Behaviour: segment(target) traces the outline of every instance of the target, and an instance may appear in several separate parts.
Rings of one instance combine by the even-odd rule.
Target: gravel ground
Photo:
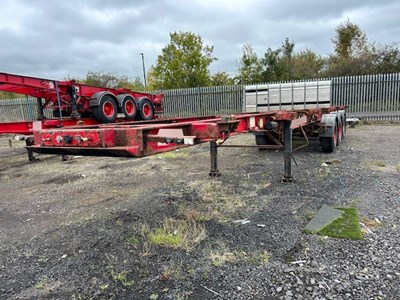
[[[400,126],[362,126],[347,130],[347,136],[335,154],[322,154],[317,141],[294,154],[299,165],[294,166],[295,183],[280,184],[283,167],[282,152],[260,151],[254,148],[220,148],[219,153],[219,166],[222,176],[216,179],[208,179],[209,159],[207,144],[170,153],[139,159],[82,157],[63,162],[56,156],[41,155],[35,163],[29,163],[21,143],[14,142],[14,148],[8,148],[8,137],[0,137],[0,181],[1,189],[0,212],[0,299],[400,299],[400,207]],[[302,232],[308,221],[323,204],[357,207],[365,234],[362,240],[356,241],[309,235]],[[179,249],[149,243],[149,233],[162,226],[163,221],[171,219],[198,225],[191,230],[199,240]],[[252,135],[240,135],[227,142],[234,144],[253,143]],[[328,168],[320,167],[323,162],[329,162]]]

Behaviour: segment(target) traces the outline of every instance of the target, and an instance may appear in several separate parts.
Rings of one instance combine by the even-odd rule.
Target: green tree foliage
[[[337,26],[335,31],[335,35],[332,41],[334,45],[335,49],[336,56],[340,57],[345,59],[358,54],[362,53],[367,50],[367,39],[366,35],[359,26],[353,23],[348,19],[346,22]]]
[[[288,78],[292,78],[292,58],[295,45],[295,43],[294,42],[289,40],[289,38],[286,38],[284,43],[283,43],[281,48],[284,56],[283,60],[284,59],[286,67],[288,74]]]
[[[254,83],[258,82],[262,82],[263,78],[262,77],[262,64],[260,60],[250,44],[245,44],[242,48],[242,56],[238,64],[239,75],[237,76],[237,80],[239,83],[246,84]]]
[[[271,82],[285,80],[289,80],[286,63],[283,59],[282,50],[283,49],[279,48],[274,50],[270,48],[268,48],[264,55],[263,59],[261,60],[262,70],[263,68],[262,75],[262,82]]]
[[[211,85],[214,86],[233,85],[235,83],[233,78],[229,76],[230,75],[225,72],[217,72],[211,76]]]
[[[254,83],[269,82],[284,81],[294,79],[305,79],[318,77],[323,66],[323,60],[319,55],[308,49],[295,53],[294,51],[295,43],[286,38],[281,47],[274,49],[268,48],[263,57],[260,60],[250,45],[245,45],[243,48],[243,54],[239,64],[239,69],[238,82],[243,83]]]
[[[381,73],[400,72],[400,51],[399,44],[395,43],[390,45],[373,45],[373,52],[375,67],[374,73]]]
[[[77,80],[82,83],[99,87],[116,88],[125,88],[133,90],[140,91],[144,90],[144,86],[138,76],[132,81],[126,76],[118,76],[112,73],[101,71],[89,71],[86,76],[86,78],[82,80]]]
[[[18,94],[9,92],[1,91],[0,92],[0,99],[10,99],[19,98],[23,98],[26,96],[24,95]]]
[[[320,76],[322,69],[324,65],[324,59],[320,56],[311,50],[307,49],[299,52],[293,58],[292,67],[291,65],[292,70],[290,78],[298,80],[299,79],[307,79],[316,78]]]
[[[170,43],[162,49],[162,54],[158,56],[156,65],[152,66],[148,74],[148,78],[149,86],[154,89],[165,89],[182,88],[202,86],[206,86],[210,84],[210,76],[209,65],[217,59],[213,55],[214,46],[204,45],[203,41],[200,35],[189,32],[175,32],[170,34]]]
[[[369,43],[366,35],[359,26],[347,20],[345,23],[339,25],[336,29],[333,41],[335,52],[326,58],[325,76],[338,76],[361,75],[383,73],[400,72],[400,52],[398,44],[384,45],[378,45],[374,43]]]

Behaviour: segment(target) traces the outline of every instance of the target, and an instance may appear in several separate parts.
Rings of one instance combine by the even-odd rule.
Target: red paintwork
[[[162,106],[163,94],[157,94],[155,95],[147,93],[135,92],[128,89],[120,88],[118,89],[102,87],[97,87],[78,83],[73,80],[58,81],[6,73],[0,73],[0,90],[3,91],[21,94],[28,95],[38,98],[46,99],[43,108],[58,109],[57,93],[56,86],[58,86],[58,90],[61,102],[61,110],[66,111],[70,111],[70,97],[68,93],[68,88],[75,87],[77,99],[77,107],[79,113],[90,113],[91,111],[89,103],[92,95],[98,92],[107,91],[116,96],[120,94],[130,94],[136,99],[143,97],[147,97],[154,104],[155,114],[160,114],[164,111]]]
[[[10,122],[4,123],[0,123],[0,134],[13,134],[32,135],[33,131],[33,124],[41,123],[40,128],[46,129],[51,128],[56,128],[72,126],[79,124],[90,125],[99,124],[96,120],[91,118],[87,118],[79,120],[68,118],[64,118],[63,120],[55,119],[45,119],[41,121],[31,122],[33,121]]]
[[[312,110],[284,111],[243,114],[239,114],[228,117],[215,116],[194,118],[181,118],[163,119],[139,122],[127,122],[114,124],[82,125],[50,129],[40,128],[41,123],[34,124],[34,146],[27,147],[35,152],[46,153],[71,154],[122,156],[130,156],[139,157],[167,151],[188,146],[183,143],[185,137],[193,140],[193,144],[198,144],[210,141],[215,141],[222,143],[231,136],[246,132],[261,130],[266,123],[272,121],[278,122],[301,120],[296,126],[301,126],[320,119],[323,113],[322,109]],[[162,133],[163,130],[169,130],[169,137]],[[329,111],[343,109],[345,107],[335,107]]]

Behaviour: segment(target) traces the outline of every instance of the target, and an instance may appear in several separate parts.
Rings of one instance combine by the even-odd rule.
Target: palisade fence
[[[359,76],[341,77],[332,78],[332,86],[331,95],[332,105],[348,105],[348,116],[356,117],[367,120],[400,121],[400,73],[395,73],[391,74],[383,74]]]
[[[338,77],[331,79],[331,105],[348,105],[348,116],[361,118],[367,120],[400,121],[400,73],[395,74],[384,74],[360,76]],[[240,113],[244,111],[245,103],[245,86],[242,85],[207,87],[154,91],[164,93],[164,117],[181,117],[204,116],[220,114]],[[37,99],[27,97],[22,99],[0,100],[0,122],[31,121],[37,119]],[[49,118],[53,115],[50,110],[45,110],[45,116]],[[292,83],[300,81],[279,82],[282,83]],[[310,81],[319,81],[327,79],[316,79]]]
[[[232,85],[234,86],[203,87],[183,89],[165,90],[156,91],[156,93],[164,93],[164,100],[163,104],[164,108],[164,115],[167,117],[181,117],[204,116],[208,116],[220,114],[224,114],[239,113],[243,111],[244,99],[244,85]]]
[[[32,98],[26,97],[27,98],[15,99],[0,99],[0,122],[9,122],[28,121],[32,121],[37,120],[38,115],[37,100],[36,98]],[[51,110],[44,109],[44,113],[47,118],[51,118],[53,114]]]

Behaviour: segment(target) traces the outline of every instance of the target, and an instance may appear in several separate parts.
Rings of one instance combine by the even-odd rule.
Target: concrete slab
[[[305,230],[308,232],[312,233],[316,233],[326,226],[333,222],[335,220],[342,216],[344,212],[327,205],[323,205],[314,218],[306,225]]]

